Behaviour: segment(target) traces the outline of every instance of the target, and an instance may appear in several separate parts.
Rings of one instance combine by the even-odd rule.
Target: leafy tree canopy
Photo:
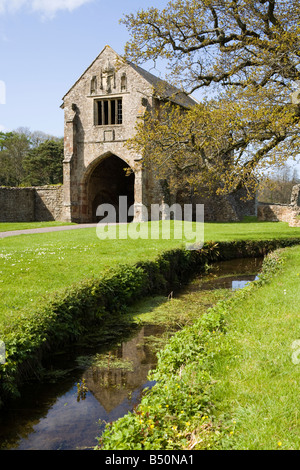
[[[43,142],[38,146],[29,151],[27,155],[25,156],[23,164],[26,176],[25,180],[30,186],[45,185],[49,185],[62,183],[63,179],[63,166],[64,146],[63,139],[59,140],[60,141],[50,140]]]
[[[32,132],[26,128],[20,128],[14,131],[5,133],[0,131],[0,185],[5,186],[23,186],[55,184],[62,183],[63,179],[62,173],[63,150],[63,139],[52,136],[39,131]]]
[[[201,102],[185,114],[172,110],[170,119],[170,105],[160,106],[159,113],[146,115],[145,125],[139,124],[136,139],[130,143],[142,149],[141,144],[148,144],[147,150],[152,152],[151,160],[161,174],[170,172],[174,183],[184,180],[196,186],[203,182],[215,188],[218,193],[230,192],[243,185],[251,191],[256,188],[259,177],[272,165],[283,163],[289,158],[299,155],[299,119],[300,113],[297,84],[300,79],[300,3],[294,0],[173,0],[163,9],[152,8],[125,16],[122,20],[131,33],[131,39],[125,48],[125,58],[137,63],[160,59],[166,59],[174,85],[180,83],[188,94],[201,89],[208,92]],[[144,152],[145,163],[150,153]]]
[[[25,135],[12,132],[6,133],[0,132],[0,184],[6,186],[17,186],[22,183],[23,175],[23,160],[30,148],[30,143]]]

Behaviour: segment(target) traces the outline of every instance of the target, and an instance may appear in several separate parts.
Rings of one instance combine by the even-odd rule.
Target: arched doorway
[[[88,200],[91,222],[98,222],[103,218],[96,215],[98,206],[102,204],[110,204],[116,209],[116,221],[128,222],[132,222],[133,217],[128,217],[124,219],[124,215],[122,213],[122,220],[119,219],[119,200],[120,196],[127,196],[127,215],[129,207],[134,204],[134,188],[135,176],[129,165],[123,160],[115,155],[111,154],[100,160],[102,161],[92,170],[88,182]]]

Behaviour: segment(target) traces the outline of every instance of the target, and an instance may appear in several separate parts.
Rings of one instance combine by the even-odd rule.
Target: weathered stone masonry
[[[97,206],[103,203],[113,204],[118,210],[118,199],[120,195],[128,195],[129,205],[134,204],[135,221],[143,221],[142,207],[146,207],[148,220],[150,217],[150,205],[163,203],[163,193],[157,178],[142,167],[140,155],[136,155],[126,147],[126,141],[134,135],[137,118],[143,118],[146,109],[154,109],[160,101],[168,99],[185,108],[196,105],[196,101],[139,67],[127,62],[122,62],[121,58],[107,45],[96,59],[63,98],[65,121],[64,196],[64,220],[84,223],[97,221],[96,212]],[[255,215],[255,199],[246,203],[241,202],[239,195],[232,196],[215,198],[203,197],[194,202],[205,205],[205,220],[212,221],[240,220],[245,215]],[[124,166],[134,171],[131,181],[124,174]]]
[[[63,190],[61,186],[49,186],[45,187],[13,188],[0,187],[0,222],[21,222],[44,221],[62,220],[63,216]]]
[[[259,203],[258,207],[257,216],[259,221],[263,221],[276,222],[280,221],[282,222],[286,222],[292,227],[300,227],[300,184],[293,186],[290,204],[269,204]]]
[[[134,221],[150,220],[151,204],[164,204],[164,196],[159,180],[148,170],[142,167],[141,156],[128,149],[125,142],[134,135],[137,119],[142,119],[146,110],[156,109],[161,101],[169,100],[185,108],[194,106],[196,101],[150,73],[128,62],[122,61],[121,57],[107,45],[100,54],[65,95],[61,107],[64,111],[64,182],[62,188],[9,188],[0,190],[0,221],[24,221],[57,220],[81,223],[97,222],[97,208],[102,204],[113,204],[118,214],[119,196],[127,196],[129,206],[134,207]],[[244,215],[256,215],[256,200],[243,202],[240,194],[212,198],[209,193],[190,201],[176,201],[184,203],[204,204],[205,221],[240,221]],[[142,211],[144,207],[147,211],[146,218]],[[125,169],[129,170],[130,176],[125,174]]]
[[[121,63],[121,58],[107,45],[96,59],[64,97],[62,106],[65,116],[64,200],[64,220],[84,223],[96,221],[96,206],[102,203],[111,203],[118,211],[118,198],[123,195],[128,197],[129,206],[134,204],[135,221],[142,220],[141,206],[149,207],[151,203],[163,201],[160,189],[155,180],[142,168],[140,156],[130,151],[126,146],[126,141],[134,135],[136,120],[142,118],[146,109],[156,105],[153,90],[159,79],[140,68],[127,63]],[[129,182],[122,168],[126,167],[134,171]],[[195,104],[192,99],[186,98],[188,105]]]

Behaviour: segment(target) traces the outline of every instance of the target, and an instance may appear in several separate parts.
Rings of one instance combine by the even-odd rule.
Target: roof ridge
[[[81,79],[85,74],[93,65],[103,53],[105,49],[109,48],[110,49],[111,49],[115,55],[121,58],[121,57],[111,46],[107,45],[105,45],[101,51],[97,56],[92,62],[84,71],[80,76],[65,94],[62,99],[63,100],[76,85]]]
[[[173,101],[184,106],[191,106],[196,104],[197,100],[190,96],[182,90],[175,86],[171,84],[165,79],[160,78],[143,68],[125,59],[126,64],[132,67],[135,71],[152,85],[154,86],[160,83],[166,85],[166,98],[170,99],[172,95],[177,95],[176,100],[174,97]],[[63,102],[65,98],[76,85],[104,52],[108,48],[120,59],[124,60],[124,58],[117,53],[111,46],[105,44],[105,46],[94,60],[85,70],[78,79],[63,97]]]

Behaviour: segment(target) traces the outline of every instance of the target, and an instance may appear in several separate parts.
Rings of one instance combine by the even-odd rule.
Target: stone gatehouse
[[[154,87],[162,81],[144,70],[129,63],[121,64],[121,57],[106,45],[100,54],[63,98],[65,122],[64,189],[65,220],[83,223],[97,221],[96,210],[101,203],[110,203],[118,209],[119,196],[127,196],[128,206],[134,205],[135,220],[142,220],[141,206],[149,207],[153,203],[160,203],[162,198],[154,179],[142,168],[140,156],[129,151],[124,143],[134,135],[137,118],[142,117],[146,109],[155,106]],[[184,107],[194,105],[195,101],[181,94],[178,98]],[[124,172],[125,168],[133,170],[129,176]],[[169,92],[175,91],[169,88]]]
[[[169,100],[185,108],[196,105],[196,101],[150,73],[131,63],[122,61],[121,57],[109,46],[105,46],[99,55],[64,96],[61,107],[64,112],[64,175],[63,186],[59,188],[21,188],[0,189],[0,221],[30,221],[57,220],[69,222],[86,223],[97,222],[97,207],[102,204],[113,204],[118,215],[119,196],[127,196],[127,204],[134,207],[134,221],[142,221],[145,217],[141,209],[146,207],[149,212],[145,215],[149,221],[151,204],[163,204],[163,191],[159,181],[150,171],[142,166],[141,156],[128,149],[125,142],[134,135],[137,119],[142,118],[146,110],[155,109],[161,101]],[[256,215],[256,199],[244,202],[241,198],[243,191],[238,193],[225,196],[212,196],[208,193],[193,201],[184,201],[204,204],[205,221],[239,221],[246,215]]]
[[[126,146],[126,141],[134,135],[137,118],[143,117],[145,110],[155,108],[160,100],[169,99],[186,108],[196,105],[196,101],[175,89],[150,73],[128,62],[122,62],[121,57],[107,45],[101,53],[76,82],[63,98],[65,147],[64,162],[64,220],[81,223],[97,222],[96,210],[101,203],[110,203],[118,210],[119,196],[127,196],[128,206],[134,205],[134,221],[143,221],[142,207],[148,208],[148,218],[150,218],[150,204],[161,204],[163,200],[162,190],[158,181],[149,171],[142,167],[141,156],[131,152]],[[240,197],[231,197],[206,199],[197,203],[205,203],[205,220],[239,220],[242,215],[255,215],[255,200],[242,204]],[[124,169],[132,170],[131,174],[126,176]]]

